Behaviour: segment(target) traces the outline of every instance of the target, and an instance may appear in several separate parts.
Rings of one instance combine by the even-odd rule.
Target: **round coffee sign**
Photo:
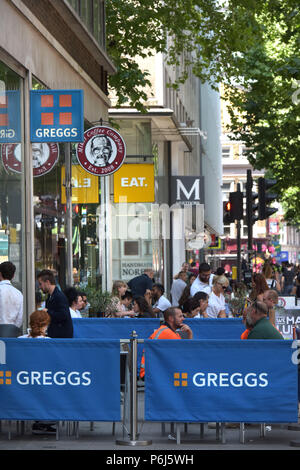
[[[88,172],[94,175],[101,176],[106,176],[111,174],[118,170],[123,164],[126,154],[126,148],[124,140],[118,132],[111,128],[103,126],[98,126],[89,129],[84,134],[84,141],[77,146],[77,158],[81,166]]]
[[[49,172],[55,165],[58,159],[59,153],[59,148],[57,143],[32,143],[33,176],[36,177],[41,176]],[[2,161],[5,169],[8,173],[12,171],[17,173],[21,173],[22,166],[21,161],[21,144],[2,144],[1,151]]]

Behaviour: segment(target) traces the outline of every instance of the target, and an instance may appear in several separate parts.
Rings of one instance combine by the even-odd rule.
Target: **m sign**
[[[191,176],[172,176],[171,195],[171,204],[177,204],[175,203],[184,204],[204,204],[204,176],[197,177]]]

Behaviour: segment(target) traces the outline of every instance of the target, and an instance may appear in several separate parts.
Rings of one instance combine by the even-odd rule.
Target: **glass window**
[[[87,28],[94,37],[101,47],[105,47],[105,4],[103,0],[68,0],[70,4],[81,18]]]
[[[222,158],[230,158],[231,156],[231,149],[228,145],[228,147],[222,147]]]
[[[0,62],[0,132],[1,152],[0,175],[0,262],[7,261],[14,263],[16,267],[16,271],[13,282],[16,287],[22,290],[22,218],[22,171],[23,167],[21,125],[21,112],[22,78],[9,68],[4,63]]]

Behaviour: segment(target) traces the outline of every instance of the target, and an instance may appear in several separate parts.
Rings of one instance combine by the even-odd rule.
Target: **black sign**
[[[204,177],[202,176],[197,177],[191,176],[172,176],[171,181],[171,204],[204,204]]]

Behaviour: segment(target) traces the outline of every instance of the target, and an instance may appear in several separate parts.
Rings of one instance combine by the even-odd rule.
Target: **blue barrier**
[[[216,319],[210,318],[187,318],[183,321],[190,326],[193,332],[193,339],[240,339],[241,335],[246,328],[243,323],[241,318],[220,318]]]
[[[5,345],[4,364],[0,364],[0,419],[4,420],[99,421],[120,421],[120,343],[116,340],[41,339],[4,339],[0,339]]]
[[[191,341],[145,340],[145,420],[151,421],[180,422],[264,422],[287,423],[298,422],[298,403],[297,364],[292,362],[291,340],[253,340],[249,341],[237,340],[197,340]]]
[[[100,339],[102,338],[123,339],[130,338],[132,331],[136,331],[140,339],[147,339],[153,332],[156,329],[160,326],[160,320],[155,318],[148,318],[144,319],[134,318],[73,318],[74,338],[96,338]]]
[[[160,320],[155,318],[151,319],[123,318],[73,318],[74,338],[109,338],[118,339],[129,338],[133,330],[137,332],[139,339],[148,339],[155,329],[159,328],[160,324]],[[240,318],[235,318],[213,319],[207,318],[191,319],[187,318],[183,321],[192,328],[194,335],[194,339],[239,339],[245,327]]]

